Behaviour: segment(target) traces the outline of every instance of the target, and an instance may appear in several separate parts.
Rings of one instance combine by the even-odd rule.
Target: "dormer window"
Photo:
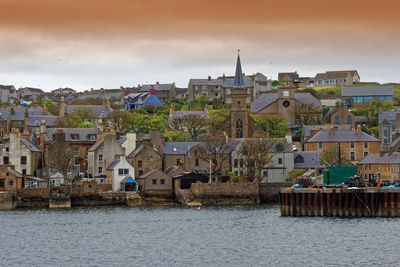
[[[79,138],[79,134],[71,134],[71,139],[74,140],[78,140]]]
[[[96,134],[89,134],[89,140],[96,140]]]
[[[173,150],[173,152],[177,152],[177,148],[174,147]]]

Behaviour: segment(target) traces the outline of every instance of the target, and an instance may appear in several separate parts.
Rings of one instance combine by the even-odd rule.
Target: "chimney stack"
[[[208,79],[208,81],[211,81],[211,76],[209,74]]]
[[[330,128],[329,136],[333,137],[335,133],[335,129],[332,125]]]
[[[45,105],[44,104],[43,111],[43,115],[46,115],[47,117],[48,113],[47,106]]]
[[[361,130],[361,126],[359,124],[357,127],[357,136],[360,137],[362,132]]]
[[[106,108],[109,110],[111,110],[111,107],[110,98],[106,98]]]
[[[64,97],[62,95],[60,105],[60,110],[59,115],[60,117],[64,117],[66,114],[66,106],[64,101]]]

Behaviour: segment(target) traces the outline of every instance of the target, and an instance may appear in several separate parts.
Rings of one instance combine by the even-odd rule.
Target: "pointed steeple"
[[[243,75],[242,71],[240,58],[239,53],[240,50],[238,50],[237,62],[236,69],[235,78],[233,86],[233,88],[242,88],[246,87],[244,85]]]

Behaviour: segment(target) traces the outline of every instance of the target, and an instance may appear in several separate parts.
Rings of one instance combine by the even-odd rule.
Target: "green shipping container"
[[[323,183],[325,184],[329,184],[329,170],[324,170],[323,173]]]
[[[329,167],[329,184],[340,184],[342,183],[349,177],[357,175],[357,167],[355,166],[331,166],[333,167]],[[325,181],[325,174],[324,176],[324,183]]]

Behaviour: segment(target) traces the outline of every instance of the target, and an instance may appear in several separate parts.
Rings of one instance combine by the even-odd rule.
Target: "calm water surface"
[[[121,207],[99,208],[76,208],[65,210],[21,210],[0,212],[0,266],[154,266],[302,266],[351,265],[368,266],[372,265],[389,266],[400,266],[400,219],[375,218],[371,219],[303,218],[280,217],[279,206],[264,206],[255,208],[243,207],[215,208],[203,208],[199,211],[193,208],[127,208]]]

